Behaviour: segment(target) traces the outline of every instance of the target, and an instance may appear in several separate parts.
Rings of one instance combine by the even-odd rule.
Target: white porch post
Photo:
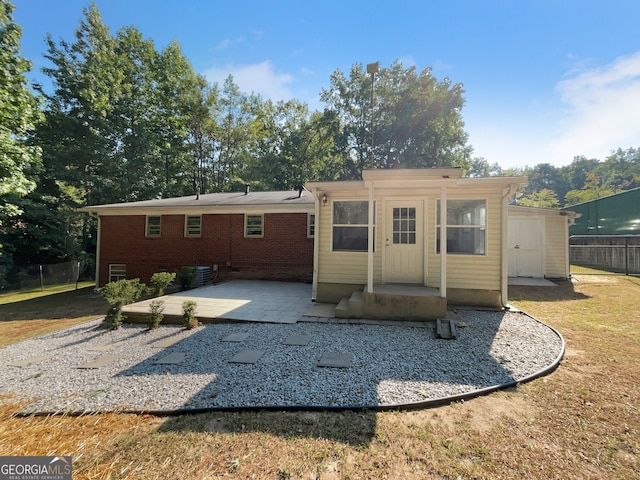
[[[368,257],[367,280],[367,292],[373,292],[373,266],[374,244],[374,204],[373,185],[371,181],[368,184],[369,193],[368,212]]]
[[[447,187],[445,185],[441,187],[440,198],[440,297],[447,297],[446,289],[447,291]]]
[[[314,211],[315,217],[313,255],[313,266],[312,289],[312,299],[314,302],[317,298],[319,268],[319,245],[320,241],[319,234],[325,227],[323,225],[322,229],[317,228],[320,224],[321,206],[322,201],[319,190],[314,191],[315,201]]]

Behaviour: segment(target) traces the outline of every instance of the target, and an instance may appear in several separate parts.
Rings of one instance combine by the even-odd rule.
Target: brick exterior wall
[[[184,237],[186,216],[182,215],[161,215],[161,237],[146,237],[146,215],[118,216],[101,216],[99,286],[109,282],[109,264],[126,264],[127,278],[139,278],[143,282],[148,282],[152,274],[161,271],[175,271],[184,265],[210,266],[212,279],[216,276],[213,266],[218,265],[218,280],[233,278],[296,281],[311,281],[313,269],[313,238],[307,238],[307,213],[265,213],[263,220],[263,238],[244,238],[244,214],[203,214],[201,224],[202,235],[196,238]]]

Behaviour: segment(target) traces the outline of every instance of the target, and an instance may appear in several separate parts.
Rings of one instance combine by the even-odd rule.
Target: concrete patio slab
[[[253,364],[257,362],[264,354],[266,350],[244,350],[239,352],[231,358],[228,362],[230,363]]]
[[[76,367],[82,369],[97,369],[101,367],[105,366],[115,361],[120,358],[118,355],[105,355],[83,365]]]
[[[39,355],[41,356],[36,356],[25,359],[20,361],[14,362],[9,364],[9,366],[23,367],[33,365],[31,364],[39,363],[49,359],[53,357],[50,355]]]
[[[201,321],[226,320],[277,323],[296,323],[303,313],[313,306],[311,299],[311,285],[302,283],[248,280],[234,280],[224,283],[202,287],[128,305],[123,308],[123,313],[148,314],[151,300],[162,300],[165,304],[164,315],[178,316],[182,315],[182,303],[186,301],[196,301],[196,317]]]
[[[350,368],[351,362],[353,355],[348,353],[329,352],[325,352],[322,356],[317,365],[317,366],[322,367],[345,368]]]
[[[233,333],[221,339],[221,342],[234,342],[238,343],[243,341],[250,336],[250,333],[240,332],[236,332],[238,333]]]
[[[293,334],[288,337],[281,343],[285,345],[300,346],[305,346],[309,344],[313,336],[308,335],[298,334]]]
[[[188,354],[180,352],[175,352],[161,358],[153,363],[160,364],[179,364],[187,358]]]

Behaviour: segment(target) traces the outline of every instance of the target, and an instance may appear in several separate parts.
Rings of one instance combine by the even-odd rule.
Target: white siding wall
[[[546,217],[546,237],[545,241],[546,263],[546,269],[545,276],[552,278],[566,278],[569,276],[568,267],[567,249],[568,243],[568,222],[567,217],[557,215]]]
[[[449,199],[483,199],[487,201],[487,234],[486,255],[456,255],[452,254],[448,256],[448,287],[490,290],[500,290],[501,256],[501,222],[502,208],[501,201],[502,189],[494,187],[474,188],[450,187],[447,194]],[[320,205],[320,217],[316,234],[319,250],[318,279],[319,283],[336,283],[367,284],[367,252],[332,252],[332,200],[368,200],[368,190],[361,188],[349,192],[343,191],[328,192],[329,201],[326,206]],[[439,287],[440,271],[440,256],[436,252],[436,203],[440,196],[439,189],[408,190],[400,188],[396,189],[374,190],[376,202],[376,236],[374,260],[374,283],[380,283],[382,279],[382,251],[384,247],[384,198],[400,199],[404,196],[423,199],[425,211],[424,238],[426,242],[425,256],[427,286]]]

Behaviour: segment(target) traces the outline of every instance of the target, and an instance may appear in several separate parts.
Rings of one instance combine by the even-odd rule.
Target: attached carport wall
[[[510,205],[508,209],[508,220],[512,231],[515,222],[530,222],[537,226],[541,226],[542,230],[536,238],[540,243],[536,250],[541,257],[534,259],[529,259],[530,262],[540,262],[540,275],[532,275],[548,278],[566,278],[570,277],[569,262],[569,226],[573,224],[576,217],[575,212]],[[508,238],[509,262],[513,261],[514,245],[518,238]],[[516,270],[514,265],[509,264],[509,274],[513,276]]]

